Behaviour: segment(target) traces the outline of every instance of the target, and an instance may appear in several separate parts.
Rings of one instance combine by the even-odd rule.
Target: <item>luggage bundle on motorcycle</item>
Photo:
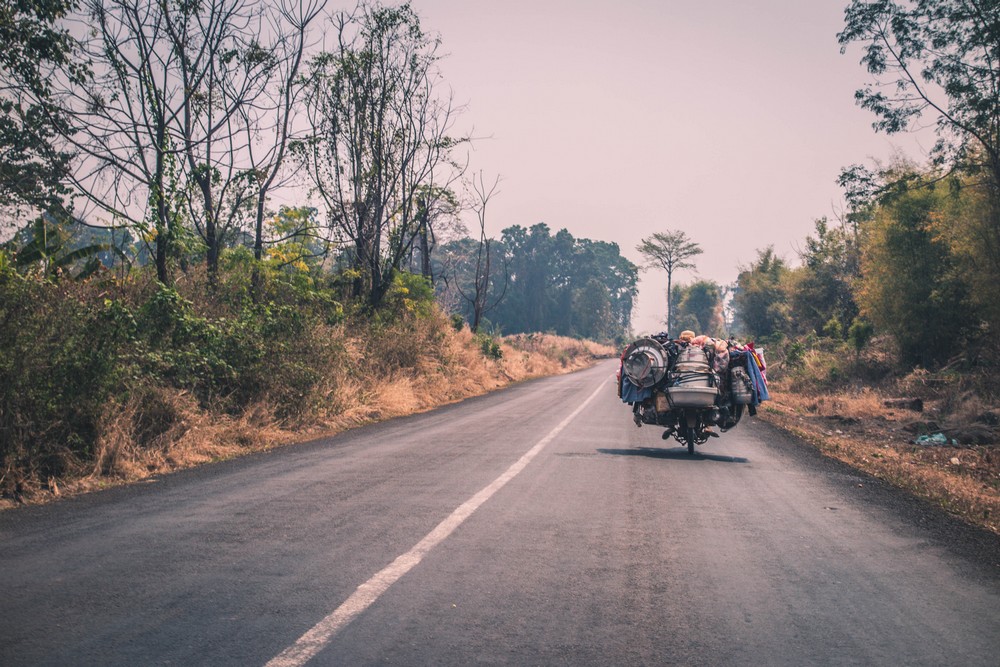
[[[768,398],[764,373],[763,355],[750,344],[745,346],[732,341],[717,340],[685,331],[679,340],[673,340],[664,333],[638,339],[626,348],[621,357],[618,388],[620,399],[633,406],[633,419],[637,425],[652,424],[666,427],[663,438],[674,437],[694,452],[694,445],[718,436],[711,428],[716,425],[724,432],[738,424],[745,408],[755,415],[756,405]]]

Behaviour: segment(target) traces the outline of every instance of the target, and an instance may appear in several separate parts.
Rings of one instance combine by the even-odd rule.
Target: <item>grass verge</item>
[[[950,444],[943,446],[918,445],[913,442],[920,435],[944,432],[951,439],[990,441],[985,424],[973,424],[974,417],[951,412],[954,396],[945,395],[929,400],[921,412],[885,405],[892,397],[873,389],[833,392],[786,390],[779,383],[772,392],[772,400],[762,406],[760,414],[766,421],[808,442],[826,455],[839,460],[938,505],[967,522],[1000,534],[1000,450],[993,444]]]
[[[263,392],[262,398],[237,411],[221,408],[187,390],[174,386],[153,384],[107,403],[96,420],[95,444],[85,457],[63,447],[57,475],[40,474],[30,464],[0,471],[8,491],[0,500],[0,510],[143,480],[185,468],[336,433],[365,424],[421,412],[488,392],[531,378],[570,372],[593,365],[597,359],[615,355],[615,348],[544,333],[492,339],[473,334],[466,328],[457,332],[448,318],[435,310],[424,316],[376,326],[360,321],[348,321],[314,332],[324,337],[324,366],[308,368],[320,375],[301,394],[289,397],[285,384],[278,393]],[[282,407],[287,399],[308,407],[290,413]]]

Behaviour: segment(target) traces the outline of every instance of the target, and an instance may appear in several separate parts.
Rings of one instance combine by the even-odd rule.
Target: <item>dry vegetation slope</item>
[[[17,499],[0,498],[0,510],[21,503],[45,502],[55,497],[145,479],[158,474],[341,431],[364,424],[420,412],[488,392],[522,380],[574,371],[592,365],[597,359],[615,355],[614,348],[590,342],[544,334],[510,336],[497,341],[473,335],[469,330],[455,331],[445,316],[437,314],[420,321],[354,336],[348,324],[331,328],[329,345],[338,350],[337,362],[313,391],[314,410],[290,423],[277,417],[280,407],[262,402],[236,416],[207,411],[189,393],[155,387],[122,405],[108,405],[101,429],[94,461],[69,465],[67,475],[24,484]]]
[[[882,389],[864,388],[841,391],[824,390],[785,380],[774,383],[771,402],[765,403],[761,412],[764,419],[808,441],[824,453],[931,501],[969,522],[1000,533],[1000,450],[996,445],[1000,413],[978,398],[983,394],[968,387],[969,377],[933,377],[919,371]],[[915,445],[918,436],[943,433],[948,445]],[[920,404],[902,408],[898,403],[886,405],[901,397],[919,399]]]

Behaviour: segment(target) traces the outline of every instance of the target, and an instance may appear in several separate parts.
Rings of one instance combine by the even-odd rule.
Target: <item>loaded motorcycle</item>
[[[752,347],[744,349],[732,342],[716,341],[702,337],[702,346],[689,341],[675,341],[663,334],[638,339],[630,344],[622,354],[618,385],[619,397],[632,406],[634,421],[638,427],[644,424],[664,426],[663,439],[673,437],[693,454],[696,446],[705,443],[711,437],[718,437],[713,427],[725,432],[737,425],[745,411],[756,415],[756,405],[766,398],[766,385],[761,372],[762,362]]]

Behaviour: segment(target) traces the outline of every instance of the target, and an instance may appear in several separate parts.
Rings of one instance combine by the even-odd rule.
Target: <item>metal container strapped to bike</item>
[[[680,350],[677,356],[676,362],[671,370],[678,372],[706,372],[710,371],[708,356],[702,347],[695,345],[688,345]]]
[[[753,387],[752,382],[746,370],[739,367],[731,369],[731,375],[730,392],[731,400],[734,404],[743,405],[751,404],[753,400]]]
[[[641,389],[649,388],[661,382],[666,375],[669,359],[668,353],[660,343],[651,338],[642,338],[630,344],[623,354],[622,366],[625,375],[632,384]]]
[[[689,345],[679,353],[672,372],[667,375],[668,384],[667,395],[672,408],[691,408],[712,407],[718,394],[717,379],[710,366],[707,353],[700,347],[695,345]]]

